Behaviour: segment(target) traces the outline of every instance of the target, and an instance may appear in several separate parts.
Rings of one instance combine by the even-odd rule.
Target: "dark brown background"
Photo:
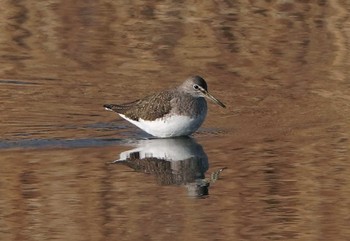
[[[349,240],[350,206],[349,132],[350,128],[349,53],[350,41],[349,2],[344,0],[272,1],[117,1],[113,0],[85,1],[52,0],[46,1],[0,1],[0,148],[0,240],[255,240]],[[225,110],[210,103],[208,116],[204,125],[194,137],[203,147],[209,159],[209,173],[221,167],[226,167],[219,180],[210,187],[208,199],[188,198],[185,186],[160,186],[151,175],[133,172],[129,167],[105,165],[130,147],[121,144],[128,138],[139,138],[141,132],[100,107],[105,103],[130,101],[152,92],[176,85],[192,74],[199,74],[207,80],[211,93],[228,105]],[[106,139],[113,140],[104,145]]]

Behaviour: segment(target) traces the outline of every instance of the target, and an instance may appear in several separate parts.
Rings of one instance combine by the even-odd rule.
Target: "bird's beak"
[[[208,92],[206,90],[202,90],[202,92],[205,96],[206,97],[211,100],[216,104],[224,108],[226,108],[226,107],[221,101],[217,99]]]

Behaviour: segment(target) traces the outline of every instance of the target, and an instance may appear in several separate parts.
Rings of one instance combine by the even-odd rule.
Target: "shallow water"
[[[350,202],[350,185],[349,142],[350,126],[349,55],[350,5],[345,1],[222,1],[136,2],[127,4],[122,1],[3,1],[0,16],[0,89],[0,154],[0,240],[259,240],[349,240]],[[207,119],[200,130],[191,137],[162,140],[154,139],[102,108],[102,104],[127,102],[159,90],[177,85],[189,76],[199,74],[206,79],[211,93],[225,103],[228,108],[224,109],[210,103]]]

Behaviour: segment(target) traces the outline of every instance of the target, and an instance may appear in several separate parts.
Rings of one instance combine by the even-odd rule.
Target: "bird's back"
[[[135,101],[122,104],[107,104],[103,106],[107,109],[111,110],[119,114],[121,114],[133,120],[138,121],[140,118],[144,120],[149,120],[151,121],[162,117],[167,114],[171,112],[171,101],[174,97],[174,94],[170,91],[164,91],[151,95],[147,96],[141,99]]]

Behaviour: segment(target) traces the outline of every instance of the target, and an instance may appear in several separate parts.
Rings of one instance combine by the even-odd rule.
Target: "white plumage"
[[[194,132],[200,127],[204,120],[207,112],[206,108],[199,116],[191,118],[190,116],[180,115],[175,115],[167,116],[151,121],[140,119],[137,121],[128,118],[122,114],[118,114],[123,118],[148,133],[154,136],[164,138],[172,137],[177,136],[188,136]]]

